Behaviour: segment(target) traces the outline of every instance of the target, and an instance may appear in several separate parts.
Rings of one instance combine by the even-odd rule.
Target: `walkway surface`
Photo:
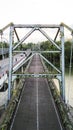
[[[24,87],[21,98],[19,103],[18,108],[16,113],[10,130],[63,130],[61,125],[60,122],[59,115],[58,117],[57,111],[55,106],[54,101],[51,94],[48,83],[46,78],[27,78],[25,82]],[[43,73],[43,69],[40,58],[37,53],[33,58],[29,69],[28,71],[31,73]]]

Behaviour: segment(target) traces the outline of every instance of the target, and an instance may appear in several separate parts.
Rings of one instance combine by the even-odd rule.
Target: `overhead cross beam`
[[[60,25],[50,24],[14,24],[14,28],[60,28]]]
[[[41,78],[39,77],[43,78],[41,77],[46,78],[44,77],[52,79],[58,76],[61,76],[61,74],[50,74],[46,73],[48,74],[42,73],[44,74],[40,73],[38,74],[34,73],[35,74],[30,73],[32,74],[28,73],[20,74],[16,73],[18,74],[13,74],[13,76],[18,76],[18,78],[29,78],[30,77]]]

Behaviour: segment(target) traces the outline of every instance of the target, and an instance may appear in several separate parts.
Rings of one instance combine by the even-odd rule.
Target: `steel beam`
[[[8,83],[9,81],[8,86],[8,99],[9,101],[11,97],[11,93],[12,83],[12,43],[13,39],[12,38],[13,28],[14,27],[10,26],[10,34],[9,38],[10,36],[9,44],[10,42],[9,47],[9,76]]]
[[[60,31],[60,28],[59,28],[54,39],[54,43],[55,42]]]
[[[39,31],[50,41],[53,45],[57,47],[58,50],[62,50],[61,49],[50,37],[46,34],[46,32],[39,28]]]
[[[60,25],[52,24],[14,24],[14,28],[60,28]]]
[[[30,51],[33,53],[60,53],[60,51]]]
[[[39,50],[41,51],[30,51],[30,53],[60,53],[60,51],[52,51],[54,50],[50,51],[43,51]],[[28,51],[20,51],[14,50],[14,52],[19,53],[26,53]]]
[[[64,28],[61,24],[60,30],[61,38],[61,45],[62,49],[61,54],[61,63],[62,75],[62,79],[61,90],[61,94],[64,101],[65,101],[65,62],[64,57],[65,59],[64,50]]]
[[[14,27],[14,31],[16,35],[18,41],[20,41],[19,37],[15,28]]]
[[[39,74],[41,73],[37,74],[36,73],[32,74],[28,73],[29,74],[25,73],[27,74],[23,73],[25,74],[13,74],[13,76],[20,76],[17,78],[22,78],[35,77],[40,78],[38,77],[42,77],[53,78],[51,79],[58,77],[56,76],[60,76],[60,74]]]

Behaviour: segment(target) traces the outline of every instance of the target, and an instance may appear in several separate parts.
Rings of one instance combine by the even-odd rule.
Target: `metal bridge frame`
[[[65,101],[65,84],[64,71],[65,73],[64,66],[65,66],[64,63],[64,29],[63,25],[56,25],[36,24],[26,25],[22,24],[24,25],[20,24],[12,24],[11,22],[10,29],[10,40],[9,55],[9,80],[8,95],[8,99],[9,101],[11,96],[12,80],[12,76],[16,74],[13,73],[17,70],[14,71],[12,67],[12,65],[13,59],[12,61],[13,52],[17,50],[15,49],[22,43],[36,30],[40,31],[51,43],[52,44],[57,48],[57,51],[49,51],[46,53],[57,53],[61,54],[60,58],[61,60],[60,69],[56,68],[53,64],[54,63],[52,63],[45,58],[45,57],[40,54],[40,52],[38,53],[41,57],[44,60],[57,71],[57,75],[56,73],[55,76],[52,75],[54,74],[51,74],[52,77],[55,77],[59,79],[60,81],[60,89],[63,100]],[[58,30],[56,35],[53,41],[52,39],[51,39],[43,29],[44,28],[57,28]],[[31,28],[31,29],[20,41],[20,39],[16,30],[16,28]],[[29,76],[33,77],[31,76],[38,77],[38,76],[41,77],[45,76],[47,77],[49,76],[50,77],[50,74],[44,74],[46,75],[40,74],[36,75],[35,73],[35,75],[31,74],[23,74],[20,76],[24,77],[22,76],[26,77]],[[61,46],[58,46],[55,41],[59,33],[60,31],[61,39]],[[13,44],[14,40],[13,35],[14,37],[14,31],[17,38],[18,42],[14,47]],[[19,75],[21,74],[17,74],[15,75]],[[24,63],[24,65],[26,61],[27,62],[26,60]],[[30,57],[29,58],[30,60]]]
[[[15,75],[19,75],[21,77],[50,77],[48,78],[53,77],[51,78],[57,77],[55,78],[59,79],[60,83],[60,89],[63,100],[65,101],[65,75],[64,77],[65,73],[64,75],[65,69],[64,53],[64,27],[68,29],[71,32],[72,36],[72,43],[73,41],[73,29],[66,25],[67,24],[61,23],[60,25],[48,24],[50,25],[46,24],[25,24],[27,25],[23,24],[16,24],[10,23],[0,30],[0,35],[4,34],[3,33],[3,31],[4,31],[9,27],[10,27],[9,42],[10,43],[9,48],[9,78],[8,82],[9,80],[8,87],[8,99],[9,101],[11,96],[12,80],[12,76]],[[34,54],[24,61],[24,63],[22,63],[19,67],[14,70],[13,69],[13,60],[12,55],[13,57],[13,52],[18,52],[16,49],[19,45],[25,41],[35,30],[37,30],[41,32],[57,49],[55,52],[54,50],[52,51],[38,51],[38,53],[41,57],[44,60],[58,72],[55,74],[48,74],[50,73],[46,74],[15,74],[15,71],[18,69],[30,59]],[[46,53],[59,53],[60,55],[60,69],[59,69],[55,66],[43,56],[42,55],[43,52]],[[58,30],[54,39],[54,40],[51,39],[44,30],[41,30],[44,28],[57,28]],[[18,28],[31,28],[31,32],[30,30],[20,41],[20,39],[16,30]],[[55,41],[56,41],[57,37],[60,32],[61,40],[61,46],[58,46]],[[14,32],[18,41],[17,45],[13,46],[14,40]],[[25,51],[18,51],[20,52],[24,52]]]

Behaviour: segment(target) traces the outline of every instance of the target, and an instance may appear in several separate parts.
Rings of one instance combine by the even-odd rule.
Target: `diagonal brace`
[[[49,61],[43,56],[39,53],[38,53],[46,62],[58,72],[60,73],[62,72]]]
[[[60,31],[60,28],[59,28],[54,39],[54,43],[55,42]]]
[[[38,30],[48,39],[51,43],[57,47],[57,49],[61,50],[61,48],[49,37],[46,33],[46,32],[39,28]]]
[[[13,67],[13,72],[11,73],[14,73],[16,71],[27,62],[36,54],[32,54],[30,57],[25,60],[25,58],[23,62],[22,60],[22,63],[16,68],[14,69]]]
[[[15,49],[23,42],[35,31],[35,28],[34,28],[26,34],[21,40],[18,44],[13,47],[13,51]]]
[[[16,35],[18,41],[20,41],[19,37],[15,28],[14,27],[14,31]]]

